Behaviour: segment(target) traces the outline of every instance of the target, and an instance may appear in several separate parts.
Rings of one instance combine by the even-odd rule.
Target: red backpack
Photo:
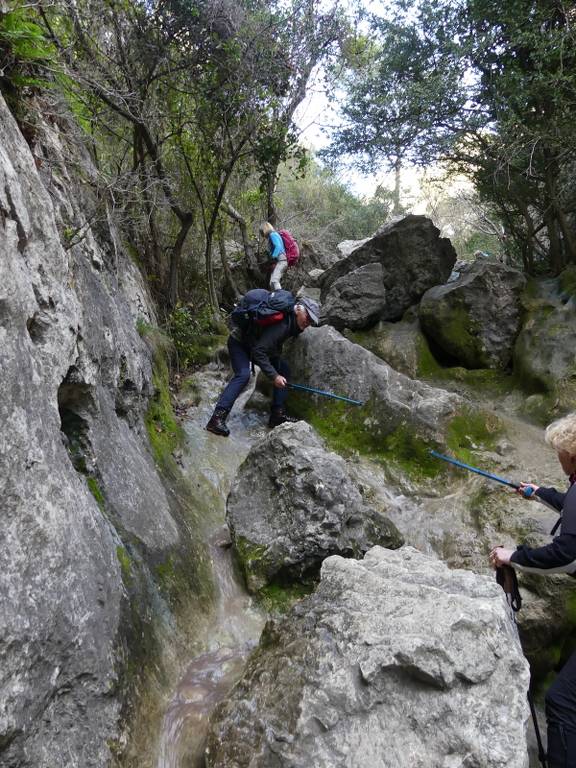
[[[288,266],[292,266],[298,262],[300,255],[300,253],[298,245],[291,233],[285,230],[279,230],[278,233],[281,237],[284,245]]]

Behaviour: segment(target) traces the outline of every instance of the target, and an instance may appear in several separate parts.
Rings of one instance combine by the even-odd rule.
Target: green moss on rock
[[[437,476],[441,470],[429,454],[430,444],[418,435],[411,424],[400,423],[394,429],[386,431],[375,415],[378,410],[377,404],[371,401],[360,407],[352,407],[343,403],[333,402],[325,404],[314,404],[310,398],[297,394],[291,401],[291,408],[315,428],[325,440],[329,448],[346,457],[356,452],[382,463],[394,463],[406,474],[414,479]]]
[[[116,551],[117,558],[120,565],[123,583],[127,588],[131,587],[133,582],[132,567],[132,563],[129,555],[126,549],[122,546],[117,546]]]
[[[482,411],[473,411],[469,409],[464,409],[449,422],[446,434],[446,442],[453,455],[465,462],[471,462],[477,459],[475,455],[476,451],[494,448],[496,440],[503,432],[503,424],[497,416],[491,413]]]
[[[264,545],[259,545],[252,542],[246,538],[241,536],[234,537],[234,544],[238,559],[249,591],[255,593],[267,585],[268,581],[269,564],[267,558],[267,547]]]
[[[258,598],[266,612],[273,614],[286,614],[294,604],[308,595],[313,591],[313,586],[309,584],[302,584],[296,583],[287,586],[275,584],[268,585],[260,589],[258,593]]]
[[[165,467],[173,461],[172,453],[183,444],[184,433],[175,416],[170,395],[168,362],[167,351],[169,347],[169,343],[164,335],[157,329],[149,329],[145,329],[145,337],[153,350],[153,375],[154,395],[150,400],[149,405],[145,418],[145,422],[150,442],[155,458],[160,465]]]
[[[105,506],[105,500],[104,495],[102,491],[99,486],[98,482],[94,476],[88,476],[86,480],[88,487],[98,504],[101,510],[104,510]]]
[[[563,293],[573,297],[576,296],[576,265],[570,265],[559,275],[559,283],[560,289]]]

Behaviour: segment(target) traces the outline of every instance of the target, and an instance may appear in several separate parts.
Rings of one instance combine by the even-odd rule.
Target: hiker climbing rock
[[[569,488],[564,494],[553,488],[540,487],[532,483],[521,483],[516,492],[530,500],[535,499],[560,512],[561,516],[552,530],[553,535],[559,527],[560,532],[549,545],[536,548],[519,545],[515,551],[497,545],[490,553],[490,561],[494,568],[509,565],[521,571],[546,574],[565,573],[572,575],[576,574],[576,412],[548,425],[545,435],[546,442],[556,450],[561,467],[569,477]],[[576,651],[564,665],[546,694],[546,714],[548,729],[548,768],[576,768]],[[529,488],[533,490],[528,497],[525,492]]]
[[[208,431],[223,436],[229,436],[226,420],[234,403],[249,382],[252,363],[256,364],[274,384],[271,412],[268,425],[274,427],[286,422],[296,420],[286,415],[285,406],[288,390],[289,367],[280,357],[283,343],[289,338],[295,338],[310,325],[319,326],[320,308],[316,302],[306,297],[295,299],[290,292],[281,290],[270,293],[263,289],[254,289],[247,293],[231,315],[231,331],[228,341],[228,348],[234,375],[220,396],[215,409],[206,427]]]
[[[269,252],[269,256],[273,266],[269,284],[271,292],[281,289],[281,280],[287,268],[297,262],[299,258],[299,248],[294,238],[288,231],[284,230],[276,231],[269,222],[265,222],[260,225],[259,230],[260,236],[267,241]]]

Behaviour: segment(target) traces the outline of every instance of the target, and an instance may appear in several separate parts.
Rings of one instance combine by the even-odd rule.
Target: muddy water
[[[200,479],[214,492],[209,518],[204,521],[203,539],[208,542],[217,594],[212,617],[204,637],[198,638],[203,651],[190,661],[166,707],[159,744],[157,768],[200,768],[203,764],[203,750],[209,717],[213,709],[226,695],[240,675],[247,655],[258,641],[265,619],[246,592],[233,560],[225,518],[225,501],[238,467],[255,441],[265,433],[264,417],[243,412],[243,404],[249,396],[248,391],[239,402],[229,420],[232,435],[227,439],[206,433],[204,426],[210,415],[212,405],[223,381],[216,369],[208,369],[195,377],[200,390],[201,405],[190,409],[184,424],[187,436],[188,449],[184,458],[184,469],[193,483]]]

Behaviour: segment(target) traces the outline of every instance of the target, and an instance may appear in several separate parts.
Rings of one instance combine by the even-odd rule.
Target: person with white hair
[[[576,413],[572,413],[548,425],[545,434],[545,440],[556,452],[562,469],[569,479],[569,486],[566,492],[529,483],[521,483],[517,492],[525,498],[525,490],[530,488],[530,500],[535,499],[557,510],[561,515],[552,533],[559,529],[559,533],[549,545],[533,548],[521,544],[514,550],[498,546],[492,549],[489,562],[496,568],[507,565],[524,572],[547,574],[565,573],[576,577]],[[548,768],[576,768],[576,651],[564,665],[547,692],[545,702],[548,736]]]

